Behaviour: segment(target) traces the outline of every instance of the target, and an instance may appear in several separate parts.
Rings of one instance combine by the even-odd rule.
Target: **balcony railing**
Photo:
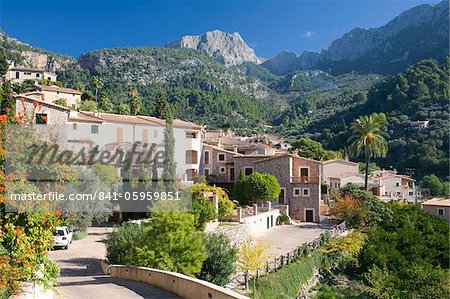
[[[306,183],[315,184],[319,184],[319,177],[307,177],[301,176],[303,177],[291,177],[291,183]]]

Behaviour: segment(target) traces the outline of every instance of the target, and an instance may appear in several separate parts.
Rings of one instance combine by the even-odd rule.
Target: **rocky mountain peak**
[[[249,62],[260,63],[260,59],[256,56],[255,51],[246,44],[239,33],[228,33],[218,30],[212,30],[214,31],[209,31],[201,35],[190,35],[184,36],[180,39],[166,44],[166,47],[175,48],[186,48],[195,49],[203,51],[220,62],[226,65],[236,65],[245,62]]]

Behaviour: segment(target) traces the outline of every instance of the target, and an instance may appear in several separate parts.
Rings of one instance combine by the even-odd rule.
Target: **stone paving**
[[[118,298],[122,299],[135,298],[181,298],[174,294],[158,288],[149,285],[127,280],[113,278],[108,275],[103,274],[100,267],[100,260],[104,257],[106,252],[105,241],[106,235],[113,230],[107,227],[95,227],[89,229],[89,233],[87,237],[78,241],[73,241],[68,250],[57,249],[49,252],[49,258],[58,264],[61,270],[61,274],[58,281],[60,285],[56,288],[55,299],[81,298],[86,299],[105,299]]]

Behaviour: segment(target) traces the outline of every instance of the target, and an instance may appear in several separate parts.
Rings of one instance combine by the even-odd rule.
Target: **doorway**
[[[314,222],[314,210],[312,209],[305,209],[305,221],[308,222]]]

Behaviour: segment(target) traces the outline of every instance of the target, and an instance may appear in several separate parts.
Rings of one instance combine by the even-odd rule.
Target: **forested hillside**
[[[418,177],[431,173],[444,177],[448,175],[449,156],[448,152],[449,144],[449,66],[447,58],[447,64],[439,66],[435,60],[425,60],[409,67],[397,75],[387,78],[369,90],[366,102],[357,109],[351,110],[344,114],[339,114],[322,123],[320,127],[307,127],[301,132],[307,132],[323,143],[326,148],[337,150],[343,150],[347,144],[347,139],[349,135],[348,124],[359,115],[375,112],[383,112],[387,114],[389,123],[389,150],[387,158],[377,161],[380,165],[388,168],[392,166],[403,172],[408,168],[413,168]],[[418,121],[427,121],[427,126]]]

